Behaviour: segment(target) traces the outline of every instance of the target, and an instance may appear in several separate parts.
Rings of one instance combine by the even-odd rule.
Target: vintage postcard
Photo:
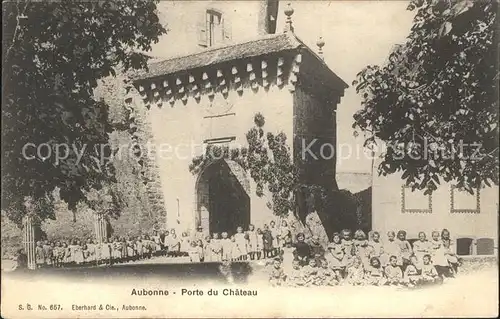
[[[2,99],[1,316],[5,318],[133,318],[426,317],[494,317],[498,316],[499,55],[498,0],[304,1],[264,0],[203,1],[110,1],[10,0],[2,2]]]

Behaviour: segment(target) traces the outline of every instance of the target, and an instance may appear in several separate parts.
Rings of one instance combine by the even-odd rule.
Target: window
[[[205,13],[203,17],[200,17],[198,28],[198,44],[203,47],[209,47],[221,44],[230,40],[231,40],[231,28],[228,20],[224,18],[223,14],[219,11],[212,9],[208,9]]]
[[[474,193],[475,194],[471,194],[464,190],[460,189],[455,186],[451,186],[450,194],[451,200],[451,213],[476,213],[476,214],[480,212],[480,192],[478,188]]]
[[[410,187],[403,185],[401,191],[401,197],[402,213],[432,213],[432,195],[424,195],[423,191],[417,190],[413,191]]]

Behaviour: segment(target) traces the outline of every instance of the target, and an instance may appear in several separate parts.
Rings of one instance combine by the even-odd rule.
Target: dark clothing
[[[298,242],[292,245],[295,249],[293,252],[294,257],[297,258],[302,259],[306,259],[310,257],[312,252],[311,253],[311,248],[307,243],[303,242]]]
[[[272,243],[273,238],[270,230],[264,230],[262,235],[263,241],[263,249],[267,251],[272,249],[273,248]]]
[[[325,251],[324,247],[320,244],[311,243],[310,246],[311,253],[311,257],[320,259],[324,257],[325,253]]]
[[[26,269],[27,267],[28,262],[27,255],[25,254],[19,254],[17,258],[17,269]]]

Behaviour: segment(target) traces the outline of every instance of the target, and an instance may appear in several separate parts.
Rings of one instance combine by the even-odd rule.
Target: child
[[[279,258],[275,258],[273,262],[273,269],[272,267],[269,278],[270,285],[274,287],[283,285],[286,279],[286,276],[281,265],[281,259]]]
[[[53,253],[53,248],[50,243],[46,240],[43,243],[42,247],[43,247],[45,259],[45,263],[47,266],[51,266],[52,265]]]
[[[292,243],[292,240],[290,228],[289,228],[287,223],[286,220],[283,220],[279,231],[279,238],[281,242],[281,247],[285,247],[290,248]]]
[[[406,267],[405,271],[404,272],[404,283],[409,287],[414,287],[419,284],[421,279],[417,269],[411,262],[409,262]]]
[[[325,257],[325,251],[324,247],[320,244],[318,236],[313,236],[311,240],[310,248],[311,252],[311,258],[315,258],[318,265],[320,264],[320,260],[324,259]]]
[[[380,240],[380,233],[376,231],[374,231],[373,230],[371,239],[368,243],[368,244],[371,248],[371,256],[373,257],[377,257],[380,259],[383,255],[384,251],[383,250],[383,246]],[[384,264],[382,261],[381,259],[381,263]]]
[[[267,224],[265,224],[262,236],[263,240],[263,250],[264,258],[267,258],[272,256],[273,250],[273,237],[271,232]]]
[[[196,250],[198,254],[200,263],[205,261],[205,257],[204,252],[205,252],[203,240],[202,239],[198,239],[197,241]]]
[[[35,255],[36,267],[39,268],[43,268],[45,265],[45,252],[41,241],[38,241],[36,245],[35,251]]]
[[[100,246],[101,246],[101,259],[103,263],[108,264],[112,264],[111,246],[107,239],[105,238],[104,237],[103,241]]]
[[[397,264],[398,266],[402,266],[402,259],[400,246],[398,244],[395,240],[395,232],[390,230],[387,234],[387,241],[384,242],[383,247],[383,253],[381,259],[382,265],[386,265],[389,261],[390,256],[395,256],[397,259]]]
[[[231,251],[232,260],[235,261],[241,260],[241,252],[238,247],[235,236],[234,235],[230,237],[230,241],[231,245],[229,248]]]
[[[452,277],[458,272],[458,268],[460,263],[458,258],[454,251],[452,250],[451,246],[451,242],[448,238],[448,240],[443,240],[443,243],[444,255],[449,264],[451,273],[451,277]]]
[[[137,259],[143,259],[144,257],[144,247],[141,236],[138,236],[135,241],[135,247]]]
[[[219,234],[217,233],[213,233],[213,238],[211,241],[210,245],[211,253],[213,257],[213,261],[220,262],[222,261],[222,247],[221,242],[219,238]]]
[[[256,257],[259,261],[263,255],[264,246],[263,237],[263,233],[261,229],[259,227],[257,230],[257,240]]]
[[[236,232],[234,236],[236,249],[236,253],[239,257],[238,256],[238,260],[245,260],[247,259],[248,249],[248,235],[247,235],[243,232],[243,228],[240,226],[238,226]]]
[[[396,242],[400,248],[403,271],[404,271],[407,265],[411,264],[411,255],[413,254],[412,249],[410,244],[406,239],[406,231],[402,230],[399,230],[397,234],[397,238]]]
[[[250,260],[255,260],[257,252],[258,240],[258,236],[259,236],[253,224],[249,224],[249,230],[247,231],[248,241],[248,255],[249,253]]]
[[[65,241],[63,245],[64,251],[64,260],[63,262],[65,266],[71,264],[72,262],[72,250],[71,248],[66,241]]]
[[[222,260],[225,260],[230,261],[232,258],[232,246],[233,246],[231,241],[228,237],[228,233],[227,232],[223,232],[222,235],[222,239],[220,240],[222,251]]]
[[[87,263],[94,265],[95,265],[96,261],[96,247],[91,238],[90,237],[87,241],[87,248],[88,254],[87,259]]]
[[[347,268],[347,272],[346,281],[348,284],[355,285],[361,285],[365,283],[364,276],[365,273],[363,265],[361,259],[358,257],[354,257],[353,256],[351,265]]]
[[[293,260],[292,263],[292,269],[289,276],[288,275],[286,279],[287,281],[287,286],[294,287],[304,286],[304,283],[302,275],[302,270],[300,264],[298,260]]]
[[[319,284],[326,286],[333,286],[338,285],[338,277],[337,277],[335,272],[331,268],[326,259],[322,259],[320,262],[321,267],[318,272],[319,279],[321,283]]]
[[[280,249],[280,243],[281,245],[279,238],[278,238],[280,233],[275,224],[275,221],[271,221],[269,227],[270,225],[269,229],[271,233],[272,237],[272,256],[276,256],[278,253]]]
[[[356,256],[358,256],[361,260],[365,269],[365,270],[369,268],[370,264],[370,260],[372,253],[372,247],[368,245],[368,243],[366,235],[362,230],[357,230],[354,236],[355,240],[354,241],[354,245]]]
[[[367,268],[366,273],[366,279],[368,284],[379,286],[384,285],[386,282],[383,269],[382,269],[380,261],[378,257],[374,257],[370,258],[370,266]]]
[[[206,236],[205,239],[205,244],[203,247],[204,262],[210,262],[214,261],[214,257],[212,253],[211,245],[212,245],[210,236]]]
[[[341,278],[345,276],[345,268],[346,262],[345,258],[346,258],[343,245],[341,243],[340,233],[334,233],[332,237],[332,242],[328,246],[328,250],[327,259],[329,262],[331,267],[335,273],[338,278]]]
[[[342,238],[341,242],[344,248],[344,251],[346,255],[346,265],[348,265],[351,263],[352,259],[356,254],[356,252],[354,247],[354,243],[351,237],[351,231],[348,229],[343,229],[341,233],[342,237]]]
[[[191,249],[191,245],[189,237],[187,233],[188,232],[182,232],[181,236],[180,245],[180,253],[182,256],[186,256],[188,255],[188,251]]]
[[[83,254],[82,247],[79,240],[74,240],[72,249],[73,261],[78,265],[83,263],[84,262],[84,258]]]
[[[167,250],[167,254],[170,256],[176,257],[180,256],[181,242],[177,237],[176,233],[174,232],[175,233],[170,232],[170,236],[169,237],[165,237],[168,244],[165,249]]]
[[[304,283],[304,286],[309,286],[316,285],[319,281],[317,263],[316,265],[316,261],[314,258],[310,258],[312,259],[309,259],[308,264],[302,268],[302,279]]]
[[[85,264],[90,263],[89,259],[90,255],[90,253],[88,249],[88,247],[86,243],[84,243],[81,248],[82,250],[83,262],[81,263]]]
[[[434,266],[431,262],[431,255],[429,254],[425,254],[422,259],[422,263],[421,274],[422,283],[427,284],[439,283],[439,276]]]
[[[190,248],[188,252],[189,257],[191,262],[200,262],[200,259],[199,250],[197,247],[197,242],[193,240],[192,242],[191,240]]]
[[[418,236],[419,240],[414,242],[413,244],[414,260],[414,264],[418,270],[422,268],[423,256],[431,253],[431,246],[429,242],[427,241],[425,232],[419,232]]]
[[[307,265],[310,257],[311,255],[311,250],[310,246],[306,243],[305,242],[305,237],[303,233],[299,233],[296,237],[297,241],[294,245],[295,249],[293,252],[294,258],[295,259],[299,260],[299,261],[302,267],[302,265]]]
[[[397,261],[397,257],[393,255],[389,257],[389,265],[387,265],[384,271],[385,275],[387,279],[387,284],[390,285],[399,285],[403,283],[403,274],[401,268],[398,266]]]

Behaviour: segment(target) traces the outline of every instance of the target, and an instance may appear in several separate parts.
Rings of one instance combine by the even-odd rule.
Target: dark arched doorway
[[[214,233],[228,232],[230,234],[236,233],[236,227],[241,226],[246,230],[250,222],[250,209],[249,182],[243,169],[237,163],[227,160],[218,160],[207,167],[199,176],[196,186],[197,208],[197,226],[201,226],[206,235]]]

